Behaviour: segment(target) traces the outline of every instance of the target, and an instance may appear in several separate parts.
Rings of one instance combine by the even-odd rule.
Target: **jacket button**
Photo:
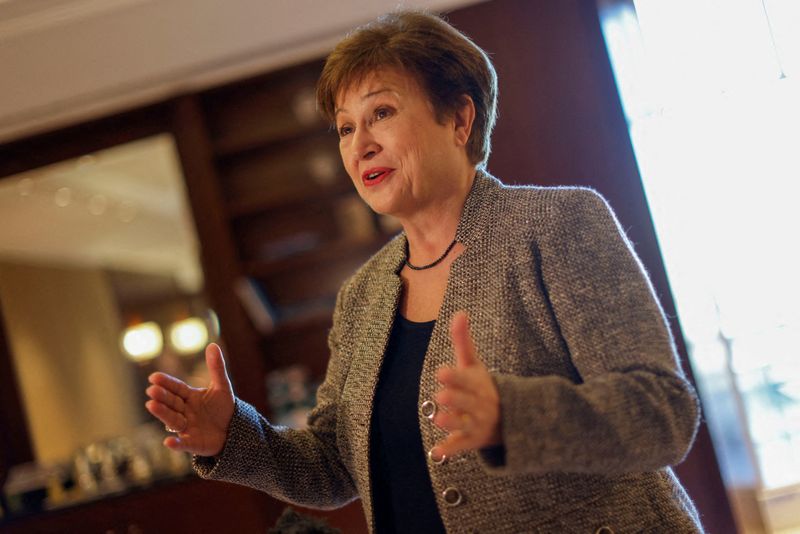
[[[600,526],[595,532],[595,534],[614,534],[614,530],[607,526]]]
[[[427,400],[422,403],[421,408],[421,412],[423,416],[427,418],[432,420],[436,414],[437,408],[436,403],[430,400]]]
[[[457,488],[453,487],[449,487],[444,490],[442,494],[444,501],[448,506],[455,507],[460,505],[463,501],[463,497],[461,493]]]
[[[432,448],[428,451],[427,455],[429,459],[433,464],[440,465],[444,463],[447,459],[447,456],[445,455],[438,456],[434,456],[433,452],[433,448]]]

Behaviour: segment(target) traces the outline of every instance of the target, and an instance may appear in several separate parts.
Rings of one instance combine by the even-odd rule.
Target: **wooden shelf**
[[[203,96],[202,103],[207,119],[214,153],[218,156],[229,156],[273,143],[301,137],[324,131],[327,126],[315,108],[315,86],[323,65],[321,59],[207,91]]]
[[[260,214],[265,211],[284,210],[291,210],[311,203],[328,201],[338,199],[354,192],[353,186],[343,181],[341,183],[330,187],[323,187],[310,191],[294,191],[279,197],[274,194],[266,193],[235,201],[229,202],[227,207],[228,215],[232,218],[236,218],[251,215]]]
[[[322,263],[341,260],[343,258],[366,257],[377,252],[391,237],[380,233],[374,238],[368,241],[353,242],[342,241],[318,248],[306,253],[298,254],[274,261],[251,261],[244,264],[244,271],[247,275],[259,278],[266,278],[292,270],[306,269]]]
[[[202,480],[194,475],[183,479],[165,482],[95,501],[26,516],[0,519],[0,532],[11,534],[23,534],[33,532],[44,534],[54,534],[66,532],[228,532],[234,523],[240,532],[267,532],[277,521],[287,504],[256,490],[242,486]],[[328,511],[314,510],[293,506],[298,512],[316,517],[323,517],[333,526],[352,533],[366,533],[367,529],[361,507],[357,502],[344,508]]]
[[[322,302],[318,305],[311,305],[309,309],[294,317],[279,324],[278,328],[272,333],[262,337],[261,346],[268,368],[280,368],[297,364],[305,366],[315,381],[322,381],[327,367],[329,352],[327,344],[328,332],[332,325],[332,319],[334,304],[332,298],[327,306]]]
[[[247,137],[243,136],[239,138],[229,137],[224,137],[214,141],[212,148],[215,155],[221,159],[226,159],[246,155],[251,152],[273,147],[278,147],[282,145],[290,145],[304,140],[311,136],[318,135],[326,130],[326,124],[320,121],[309,125],[299,124],[288,126],[279,133],[271,132],[260,132],[254,133]]]
[[[267,339],[273,339],[279,337],[286,337],[305,332],[311,329],[326,328],[330,326],[335,303],[333,298],[329,299],[324,299],[319,302],[309,304],[307,309],[300,311],[288,317],[279,320],[274,331],[264,337]]]

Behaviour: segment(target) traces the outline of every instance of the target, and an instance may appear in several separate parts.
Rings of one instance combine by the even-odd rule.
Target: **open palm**
[[[164,445],[173,450],[182,451],[202,456],[215,456],[221,452],[225,443],[228,429],[234,410],[234,396],[220,347],[213,343],[206,346],[205,357],[210,376],[209,387],[201,388],[192,387],[180,380],[168,374],[157,372],[149,376],[150,385],[146,390],[146,395],[151,398],[145,404],[148,411],[166,425],[167,429],[176,433],[164,439]]]

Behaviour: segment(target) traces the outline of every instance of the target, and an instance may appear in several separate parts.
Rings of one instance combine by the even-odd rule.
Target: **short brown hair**
[[[333,123],[335,119],[336,97],[351,84],[358,83],[368,74],[382,67],[398,67],[415,76],[427,94],[439,120],[454,113],[463,103],[463,94],[471,97],[475,105],[476,115],[466,149],[471,162],[480,167],[484,167],[491,149],[490,136],[496,120],[497,78],[494,68],[486,53],[468,38],[438,16],[420,11],[398,11],[383,16],[354,30],[341,41],[328,56],[317,86],[317,105],[324,116]]]

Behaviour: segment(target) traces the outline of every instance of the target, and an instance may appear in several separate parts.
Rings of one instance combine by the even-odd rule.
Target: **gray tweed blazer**
[[[453,262],[444,299],[427,351],[420,384],[418,419],[425,451],[444,435],[426,416],[438,384],[433,375],[437,368],[455,363],[447,328],[455,311],[467,310],[479,355],[492,373],[500,393],[504,459],[473,451],[437,464],[427,461],[433,488],[446,531],[492,533],[703,532],[696,510],[669,467],[683,460],[694,438],[699,418],[698,398],[679,367],[671,334],[645,271],[605,200],[591,189],[569,187],[509,187],[479,171],[468,195],[456,235],[467,249]],[[306,430],[295,430],[274,426],[238,398],[224,451],[217,458],[194,458],[195,470],[203,477],[247,485],[294,504],[325,509],[338,507],[360,497],[370,528],[374,530],[369,465],[369,435],[372,402],[381,363],[403,286],[398,275],[405,258],[405,235],[398,235],[364,265],[340,288],[329,337],[330,361]]]

